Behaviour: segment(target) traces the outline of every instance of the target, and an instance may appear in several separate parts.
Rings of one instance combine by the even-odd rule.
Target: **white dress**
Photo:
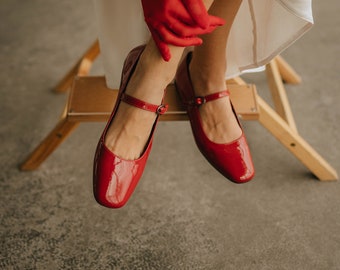
[[[227,68],[226,79],[239,75],[243,72],[252,69],[263,66],[285,49],[300,37],[313,25],[312,6],[312,0],[243,0],[241,6],[233,24],[228,41],[227,48]],[[94,0],[97,20],[98,22],[98,34],[106,79],[107,84],[109,88],[119,88],[121,70],[125,57],[132,48],[146,42],[149,36],[148,30],[145,24],[140,0]]]

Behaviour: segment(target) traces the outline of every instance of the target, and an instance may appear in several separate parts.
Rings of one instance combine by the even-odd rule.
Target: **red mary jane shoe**
[[[185,104],[197,146],[201,152],[210,163],[214,167],[224,176],[233,182],[238,183],[244,183],[250,181],[254,175],[254,167],[246,139],[242,127],[242,135],[237,139],[229,143],[223,144],[215,143],[208,139],[202,127],[199,110],[199,106],[206,102],[218,99],[229,95],[229,91],[227,90],[205,96],[206,97],[196,97],[193,89],[189,72],[189,62],[190,64],[192,54],[190,52],[185,60],[179,66],[175,79],[176,87],[184,104]],[[236,118],[237,118],[235,111],[233,110]]]
[[[115,107],[99,141],[96,151],[94,160],[93,179],[93,186],[94,196],[97,202],[105,207],[114,208],[118,208],[124,206],[133,192],[141,177],[152,146],[153,134],[160,115],[166,112],[168,106],[164,105],[153,105],[125,94],[125,90],[129,80],[135,68],[141,54],[146,46],[140,46],[130,52],[125,61],[122,73],[121,83]],[[120,102],[125,102],[138,108],[156,113],[157,117],[154,124],[143,154],[137,160],[126,160],[117,156],[108,149],[104,143],[107,130],[111,123],[119,106]]]

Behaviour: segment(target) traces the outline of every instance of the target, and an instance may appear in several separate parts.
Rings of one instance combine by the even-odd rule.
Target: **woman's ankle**
[[[211,72],[211,70],[208,70],[197,67],[190,65],[189,67],[189,71],[194,90],[196,95],[198,95],[202,96],[218,92],[226,89],[227,87],[226,82],[224,78],[224,73],[218,72]]]
[[[161,100],[164,94],[164,91],[168,85],[173,79],[174,75],[176,71],[177,64],[173,63],[166,62],[161,58],[156,56],[154,52],[146,49],[141,56],[139,61],[127,87],[126,92],[131,95],[142,100],[146,101],[150,103],[158,104]]]

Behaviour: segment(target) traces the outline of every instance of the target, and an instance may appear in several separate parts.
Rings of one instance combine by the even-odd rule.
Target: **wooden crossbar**
[[[107,121],[111,113],[117,97],[118,91],[107,88],[104,76],[93,76],[87,77],[81,76],[77,76],[74,81],[74,84],[71,90],[68,104],[67,115],[70,121],[82,122],[93,121]],[[228,85],[231,94],[230,96],[238,116],[245,120],[254,120],[258,119],[258,107],[256,97],[256,89],[254,85]],[[169,105],[168,111],[160,117],[160,121],[179,121],[188,120],[188,119],[185,109],[182,104],[173,83],[167,87],[164,103]]]

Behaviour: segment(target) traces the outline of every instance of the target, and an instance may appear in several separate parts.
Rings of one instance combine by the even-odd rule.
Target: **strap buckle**
[[[199,106],[200,106],[206,103],[207,102],[206,97],[202,96],[197,96],[199,97],[195,97],[193,103],[194,105]]]
[[[168,105],[166,105],[162,104],[158,106],[156,110],[156,114],[161,115],[163,115],[168,109]]]

